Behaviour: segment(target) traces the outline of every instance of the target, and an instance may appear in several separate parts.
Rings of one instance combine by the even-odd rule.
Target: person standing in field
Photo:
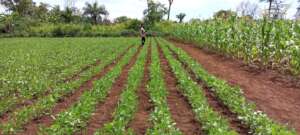
[[[146,32],[143,24],[141,24],[140,30],[140,34],[141,38],[142,46],[144,46],[146,39]]]

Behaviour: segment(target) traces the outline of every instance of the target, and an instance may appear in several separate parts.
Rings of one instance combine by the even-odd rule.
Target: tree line
[[[175,0],[168,0],[168,4],[167,6],[159,2],[156,2],[152,0],[147,0],[147,8],[143,11],[144,17],[142,20],[134,19],[124,16],[118,17],[112,21],[108,19],[109,13],[105,6],[100,4],[97,2],[89,3],[85,3],[84,7],[81,9],[71,6],[61,7],[57,5],[56,6],[52,6],[46,3],[37,3],[32,0],[0,0],[0,4],[6,8],[7,14],[0,14],[0,32],[3,33],[23,32],[26,28],[30,27],[43,25],[50,24],[79,24],[96,26],[103,25],[114,25],[119,24],[126,23],[127,27],[132,30],[137,31],[140,24],[144,23],[147,29],[149,29],[153,27],[155,23],[159,22],[164,21],[164,17],[167,16],[166,21],[170,21],[170,17],[172,6]],[[259,6],[256,4],[248,1],[244,1],[238,6],[236,11],[228,10],[220,10],[214,14],[213,18],[226,18],[233,15],[250,18],[251,19],[257,18],[258,14]],[[265,2],[269,5],[267,10],[263,10],[263,16],[268,16],[268,18],[278,19],[282,19],[286,13],[288,7],[284,0],[258,0],[261,2]],[[184,13],[179,13],[176,17],[179,21],[173,21],[179,23],[183,23],[184,19],[187,15]],[[195,19],[191,19],[191,21],[200,20],[196,18]]]

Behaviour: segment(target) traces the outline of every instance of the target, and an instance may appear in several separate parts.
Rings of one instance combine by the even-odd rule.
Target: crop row
[[[160,46],[173,71],[177,79],[179,87],[181,88],[181,92],[186,96],[189,102],[190,103],[198,121],[202,123],[202,129],[209,135],[223,134],[226,135],[237,135],[237,133],[229,128],[229,125],[226,119],[224,119],[212,109],[208,103],[205,95],[203,92],[202,88],[197,85],[197,83],[192,80],[187,72],[184,68],[179,61],[174,58],[170,50],[168,50],[167,45],[164,43],[160,45]]]
[[[182,40],[200,43],[200,47],[204,47],[223,54],[228,54],[231,56],[244,59],[245,62],[250,63],[259,63],[265,66],[270,66],[283,69],[288,70],[295,74],[300,74],[300,48],[299,43],[300,31],[300,25],[298,21],[282,20],[270,20],[266,18],[265,19],[257,20],[242,19],[236,16],[232,16],[225,19],[214,19],[183,24],[167,23],[161,24],[157,27],[163,32],[168,33],[174,37]]]
[[[96,61],[101,55],[100,51],[108,50],[112,47],[118,47],[125,43],[124,39],[117,40],[113,42],[108,39],[95,40],[87,39],[76,39],[72,40],[68,39],[61,40],[57,39],[24,39],[3,39],[1,43],[0,64],[1,62],[0,83],[0,95],[1,99],[5,100],[5,97],[17,97],[30,99],[40,95],[51,88],[48,86],[55,86],[58,82],[62,82],[65,78],[79,71],[83,65],[87,65]]]
[[[187,64],[190,69],[191,69],[198,79],[202,80],[210,89],[211,91],[215,93],[218,98],[233,112],[237,114],[239,119],[249,126],[253,134],[258,135],[295,135],[295,132],[288,129],[284,126],[278,124],[273,121],[265,114],[260,111],[256,111],[255,105],[249,103],[243,95],[240,88],[230,86],[226,81],[218,79],[214,76],[209,74],[202,66],[181,49],[174,46],[164,40],[161,40],[164,44],[168,46],[171,50],[175,52],[179,59],[181,61]]]
[[[9,116],[10,120],[6,123],[2,123],[2,125],[0,126],[3,131],[3,133],[12,133],[16,132],[22,128],[22,126],[31,120],[42,116],[48,113],[49,112],[51,112],[51,108],[53,108],[58,100],[62,99],[67,94],[71,93],[83,83],[89,79],[95,74],[102,70],[103,68],[111,63],[118,57],[122,50],[118,50],[114,53],[110,53],[110,57],[101,61],[101,64],[94,68],[88,71],[85,75],[81,77],[77,80],[59,85],[52,90],[50,94],[45,97],[37,99],[37,101],[33,104],[17,110],[12,114]]]
[[[21,104],[29,100],[32,100],[32,97],[23,97],[9,96],[4,99],[0,101],[0,115],[10,110],[14,110],[14,108],[20,104]],[[98,59],[102,59],[102,60],[109,56],[115,51],[113,46],[111,49],[107,49],[105,52],[98,54]],[[43,90],[45,91],[39,91],[39,96],[35,96],[36,99],[41,98],[39,97],[46,96],[42,93],[51,93],[51,90],[47,91]],[[85,76],[92,73],[89,73],[94,69],[88,69],[88,71],[86,71],[80,74],[80,76]],[[54,89],[58,88],[63,85],[67,85],[63,83],[57,83],[50,89]],[[120,50],[125,50],[125,47],[127,46],[122,46],[121,45]],[[77,80],[72,80],[64,83],[72,83],[70,82],[75,81]],[[96,72],[98,71],[94,71],[93,73]],[[99,51],[98,49],[97,51]],[[76,70],[75,72],[77,72]]]
[[[135,112],[136,112],[138,105],[138,100],[137,93],[136,93],[138,89],[141,84],[144,74],[144,68],[147,56],[148,45],[147,45],[145,46],[144,46],[136,62],[129,72],[128,77],[126,88],[123,91],[119,100],[118,106],[113,114],[113,119],[111,122],[104,124],[106,125],[94,134],[99,135],[110,135],[114,134],[118,135],[121,134],[125,134],[127,125],[133,118]]]
[[[147,89],[149,93],[150,97],[151,100],[154,106],[154,110],[151,114],[151,118],[150,119],[152,124],[151,128],[147,130],[147,134],[160,135],[181,135],[182,133],[175,126],[176,124],[172,119],[167,102],[167,97],[168,93],[166,89],[165,80],[164,82],[163,75],[164,75],[162,71],[161,66],[159,55],[156,44],[153,44],[151,48],[152,48],[150,71],[150,80],[147,86]]]
[[[102,102],[105,100],[110,89],[114,83],[117,77],[121,74],[122,70],[122,67],[128,63],[137,50],[136,46],[133,49],[129,50],[116,66],[103,77],[99,80],[95,82],[95,86],[92,91],[87,91],[80,97],[79,101],[66,111],[59,114],[52,125],[49,127],[43,130],[44,134],[72,134],[84,127],[87,123],[88,119],[89,119],[96,108],[97,103]]]

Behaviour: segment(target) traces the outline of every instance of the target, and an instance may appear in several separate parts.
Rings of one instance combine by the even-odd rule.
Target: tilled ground
[[[284,124],[288,123],[290,127],[295,128],[299,134],[300,132],[300,119],[299,115],[300,109],[300,102],[298,101],[300,98],[300,89],[297,84],[297,82],[291,81],[290,76],[285,76],[276,72],[271,70],[261,71],[257,71],[252,69],[251,67],[247,66],[240,61],[229,58],[213,53],[200,49],[194,45],[190,44],[185,44],[177,42],[173,42],[176,46],[181,48],[187,52],[191,56],[196,60],[210,73],[222,79],[227,80],[231,84],[240,86],[243,90],[245,97],[250,101],[254,102],[260,111],[266,112],[268,116],[277,121]]]
[[[161,67],[163,71],[164,75],[164,79],[167,87],[168,93],[167,100],[170,111],[172,115],[172,119],[176,122],[177,129],[178,127],[182,133],[186,135],[200,135],[204,134],[202,132],[200,123],[196,120],[195,114],[194,114],[190,105],[185,97],[181,93],[179,88],[177,88],[177,81],[174,74],[172,73],[171,68],[167,60],[164,56],[160,48],[159,50],[161,62]]]
[[[129,123],[128,128],[132,129],[136,135],[144,135],[146,132],[149,127],[150,129],[150,114],[152,110],[153,112],[153,106],[150,100],[149,94],[146,87],[149,80],[150,79],[149,70],[151,62],[151,40],[150,43],[147,54],[147,58],[146,63],[144,69],[144,77],[142,81],[141,85],[137,92],[138,97],[139,101],[138,108],[137,112],[136,112],[133,120]]]
[[[253,71],[243,65],[240,61],[229,59],[213,53],[209,53],[189,44],[183,44],[176,42],[176,46],[182,48],[202,65],[210,73],[228,81],[231,85],[239,85],[244,90],[244,94],[247,99],[256,103],[259,110],[267,113],[270,117],[279,122],[284,123],[288,123],[300,133],[300,117],[298,117],[300,110],[300,102],[296,102],[300,97],[300,92],[299,88],[291,83],[284,83],[273,80],[283,76],[270,71],[262,72]],[[159,55],[161,63],[161,67],[168,92],[167,101],[171,116],[175,123],[177,128],[185,135],[201,135],[205,134],[201,128],[201,121],[197,121],[190,104],[177,85],[178,81],[172,72],[169,64],[162,51],[159,46]],[[129,71],[134,64],[141,49],[141,46],[139,50],[130,61],[130,63],[123,67],[121,75],[117,79],[110,91],[105,101],[98,104],[96,109],[92,116],[88,122],[86,127],[75,134],[85,134],[89,135],[93,133],[104,125],[112,120],[113,113],[117,105],[123,89],[125,88]],[[149,94],[146,87],[149,80],[149,69],[151,61],[151,44],[155,44],[150,42],[148,50],[147,60],[144,69],[144,77],[140,87],[138,89],[137,93],[139,101],[138,107],[133,119],[128,125],[127,129],[133,129],[134,134],[141,135],[145,134],[148,128],[151,128],[150,115],[153,110],[153,106],[150,100]],[[122,55],[115,62],[107,66],[99,73],[86,82],[73,93],[67,96],[56,105],[50,115],[46,115],[31,121],[24,127],[24,132],[19,134],[32,135],[37,134],[40,123],[41,125],[50,126],[53,122],[53,116],[67,109],[77,101],[84,91],[91,89],[95,80],[99,79],[112,69]],[[214,94],[201,80],[197,80],[189,68],[184,66],[191,76],[203,89],[208,102],[213,109],[223,117],[229,121],[230,127],[241,135],[245,135],[249,134],[249,128],[244,125],[237,119],[237,115],[231,112]],[[97,65],[97,63],[90,65],[85,68],[90,68]],[[69,79],[75,79],[80,76],[76,75]],[[178,59],[175,53],[174,57]],[[184,62],[180,62],[184,65]]]
[[[97,129],[100,128],[106,123],[111,121],[113,117],[112,116],[113,112],[117,105],[121,94],[123,89],[124,89],[127,81],[127,78],[129,71],[131,68],[135,63],[138,55],[141,50],[141,48],[140,47],[138,51],[130,61],[123,69],[120,76],[116,81],[110,91],[110,92],[104,102],[97,105],[96,110],[93,114],[88,123],[86,128],[76,134],[80,134],[91,135],[96,132]]]
[[[185,63],[179,59],[175,52],[171,51],[172,52],[174,57],[183,65],[185,69],[189,74],[194,81],[198,83],[199,87],[201,87],[202,88],[205,95],[210,106],[216,113],[217,111],[219,115],[228,120],[229,123],[231,128],[241,135],[250,135],[250,128],[243,124],[241,120],[239,120],[237,114],[234,113],[230,111],[230,109],[220,100],[218,98],[215,94],[202,80],[198,79],[191,69]]]

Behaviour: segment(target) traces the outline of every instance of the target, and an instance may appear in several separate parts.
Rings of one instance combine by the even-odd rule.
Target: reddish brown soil
[[[151,42],[150,45],[148,49],[147,60],[144,69],[144,77],[141,84],[140,88],[139,88],[137,93],[138,93],[139,102],[138,109],[134,116],[134,119],[129,123],[128,128],[134,129],[133,130],[136,135],[143,135],[147,132],[146,131],[150,126],[150,121],[149,123],[150,115],[151,111],[153,110],[153,106],[150,102],[150,97],[146,89],[147,89],[146,86],[149,79],[150,78],[149,73],[149,67],[151,63]]]
[[[78,134],[91,135],[95,133],[97,129],[101,128],[105,123],[110,122],[113,118],[113,113],[115,109],[116,108],[121,94],[125,87],[127,82],[127,78],[129,71],[133,65],[134,65],[141,50],[141,46],[138,51],[133,57],[130,61],[124,68],[120,76],[113,85],[108,96],[103,103],[98,104],[95,111],[89,121],[86,128],[75,134]]]
[[[193,112],[191,107],[186,98],[184,97],[176,86],[177,85],[177,81],[174,75],[171,70],[171,68],[167,60],[163,54],[161,49],[159,48],[162,70],[163,70],[165,83],[167,87],[168,93],[167,100],[170,111],[172,115],[172,118],[176,123],[177,128],[180,129],[181,132],[186,135],[199,135],[203,134],[202,132],[200,123],[194,118],[196,118],[194,113]]]
[[[178,56],[175,52],[170,49],[170,50],[175,58],[179,61],[188,72],[193,80],[198,83],[203,90],[204,93],[210,106],[212,107],[214,111],[219,113],[220,115],[228,120],[231,128],[238,132],[241,135],[249,135],[250,133],[250,128],[243,124],[241,120],[239,120],[237,114],[234,113],[230,111],[230,109],[220,100],[219,100],[215,94],[201,79],[197,79],[196,75],[193,72],[184,62],[179,60]]]
[[[23,135],[34,135],[38,133],[39,127],[40,124],[46,126],[46,127],[51,125],[52,124],[54,120],[51,116],[55,116],[61,112],[62,112],[69,108],[70,107],[79,100],[80,96],[87,90],[89,90],[93,88],[93,83],[94,81],[99,79],[112,69],[120,59],[124,56],[127,51],[126,51],[120,55],[117,59],[110,64],[104,67],[104,69],[99,73],[95,75],[90,79],[81,85],[78,89],[66,96],[62,99],[58,101],[58,102],[52,110],[50,115],[45,115],[31,121],[27,124],[26,124],[24,128],[24,132],[18,134]]]
[[[202,85],[204,91],[207,98],[209,104],[213,109],[215,111],[219,113],[222,117],[227,119],[229,123],[231,128],[241,135],[250,135],[250,128],[243,124],[242,125],[242,121],[239,120],[237,115],[231,112],[227,106],[215,96],[215,94],[208,88],[204,86],[206,85]]]
[[[258,72],[255,70],[248,70],[252,68],[247,66],[238,60],[234,60],[230,58],[226,58],[217,54],[207,52],[198,48],[191,44],[183,44],[174,42],[177,46],[183,49],[195,59],[210,73],[222,79],[227,80],[231,84],[240,86],[243,90],[245,97],[256,104],[258,109],[266,113],[270,117],[276,121],[282,123],[288,123],[290,127],[295,128],[299,134],[300,132],[300,119],[299,115],[300,109],[300,102],[298,101],[300,98],[300,89],[296,86],[294,82],[287,83],[286,81],[290,80],[288,76],[287,77],[271,70],[267,70],[263,72]],[[282,78],[283,82],[281,81],[277,81],[273,78]]]

